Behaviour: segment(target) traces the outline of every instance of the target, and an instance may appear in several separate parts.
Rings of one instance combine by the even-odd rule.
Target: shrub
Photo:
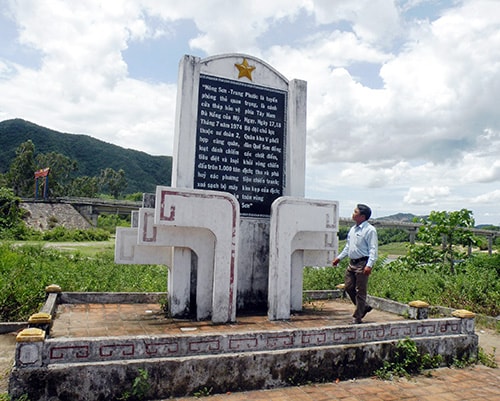
[[[114,234],[117,226],[130,227],[130,218],[126,219],[121,217],[118,215],[112,214],[114,215],[98,215],[97,227],[110,233]]]
[[[61,242],[65,241],[70,242],[98,241],[106,241],[110,239],[110,234],[109,232],[99,228],[95,229],[82,230],[80,229],[68,229],[62,226],[58,226],[42,233],[42,240],[46,241],[57,242]]]
[[[344,269],[340,268],[326,267],[306,267],[303,271],[303,285],[304,289],[309,290],[322,290],[335,289],[337,285],[344,282]],[[340,263],[343,264],[344,260]]]
[[[419,352],[415,342],[407,337],[407,339],[398,341],[394,354],[387,360],[383,362],[383,367],[375,371],[376,376],[382,379],[392,379],[394,376],[399,377],[408,377],[414,374],[418,374],[427,369],[438,368],[442,361],[441,355],[437,355],[433,357],[428,354],[422,354]]]

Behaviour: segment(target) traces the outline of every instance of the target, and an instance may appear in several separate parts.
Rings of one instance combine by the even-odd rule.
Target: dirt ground
[[[481,329],[476,329],[476,334],[478,334],[479,340],[479,346],[483,349],[485,353],[490,354],[494,354],[496,362],[500,370],[500,333],[496,333],[493,329]]]
[[[0,395],[6,393],[8,389],[8,377],[13,364],[15,353],[15,343],[16,333],[0,334]],[[496,362],[500,367],[500,334],[490,329],[482,329],[478,328],[476,331],[479,338],[479,346],[483,349],[486,354],[494,354]]]
[[[14,357],[15,355],[16,333],[9,333],[0,335],[0,394],[6,393],[8,389],[8,379],[9,373],[13,365]]]

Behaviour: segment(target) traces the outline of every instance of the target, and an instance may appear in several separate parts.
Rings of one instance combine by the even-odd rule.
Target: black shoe
[[[373,309],[371,306],[367,305],[364,310],[364,312],[362,318]]]

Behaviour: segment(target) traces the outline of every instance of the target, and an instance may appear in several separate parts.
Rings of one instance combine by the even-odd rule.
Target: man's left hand
[[[371,274],[372,268],[368,266],[365,266],[364,271],[363,273],[368,276]]]

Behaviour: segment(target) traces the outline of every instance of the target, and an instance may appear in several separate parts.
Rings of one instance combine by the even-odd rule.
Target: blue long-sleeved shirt
[[[376,229],[367,221],[363,221],[360,225],[356,225],[351,228],[348,233],[346,245],[337,258],[341,260],[348,256],[351,259],[357,259],[363,257],[368,257],[367,266],[372,267],[377,259],[378,257],[378,238]]]

